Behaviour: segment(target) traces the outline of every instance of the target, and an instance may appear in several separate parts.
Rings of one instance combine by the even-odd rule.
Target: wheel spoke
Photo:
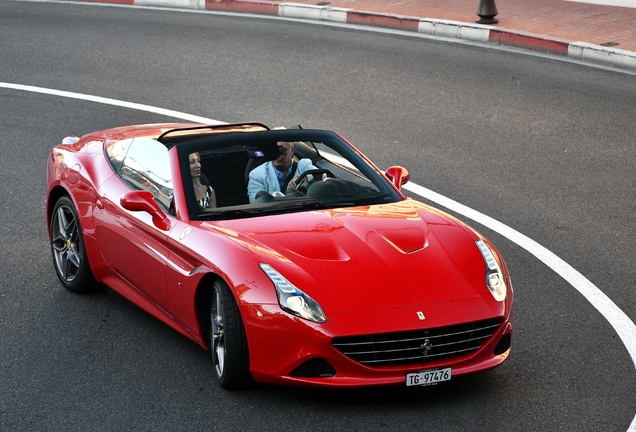
[[[60,235],[64,238],[68,238],[67,235],[67,228],[69,224],[63,207],[59,207],[57,214],[58,223],[58,227]]]
[[[70,248],[68,250],[68,259],[75,267],[79,267],[80,265],[80,257],[77,245],[76,243],[72,243]]]
[[[224,344],[219,344],[217,347],[217,352],[216,350],[217,358],[218,362],[217,367],[220,375],[222,375],[224,371],[225,355],[225,348]]]
[[[66,230],[66,234],[68,239],[71,240],[76,243],[78,236],[78,232],[76,223],[75,219],[71,219],[68,224]]]
[[[64,276],[66,280],[72,280],[72,279],[74,275],[74,271],[72,270],[76,269],[76,267],[73,262],[69,259],[69,255],[70,254],[66,253],[63,261],[64,262],[63,267],[63,276]]]

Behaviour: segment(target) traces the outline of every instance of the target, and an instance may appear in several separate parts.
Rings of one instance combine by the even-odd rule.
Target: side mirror
[[[409,181],[410,177],[408,170],[400,166],[392,166],[386,170],[385,174],[394,185],[399,189],[405,184]]]
[[[121,197],[120,203],[123,208],[130,211],[145,211],[151,215],[154,225],[161,230],[166,231],[170,229],[170,223],[166,215],[159,207],[155,201],[152,193],[144,190],[134,191],[128,192]]]

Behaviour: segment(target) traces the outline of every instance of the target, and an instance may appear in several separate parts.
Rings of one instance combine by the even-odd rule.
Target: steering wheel
[[[335,178],[335,176],[330,170],[326,169],[314,169],[312,170],[308,170],[299,175],[296,181],[296,190],[301,193],[306,194],[309,187],[312,184],[319,181],[322,181],[325,175],[330,178]]]

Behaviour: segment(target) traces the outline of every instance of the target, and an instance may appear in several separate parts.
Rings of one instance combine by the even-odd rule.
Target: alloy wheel
[[[223,377],[225,362],[225,349],[224,326],[224,316],[223,303],[220,291],[218,290],[214,290],[211,308],[211,322],[212,342],[213,360],[217,376],[219,377]]]
[[[65,205],[60,205],[54,214],[54,218],[52,224],[51,241],[56,269],[61,279],[70,284],[74,281],[78,274],[81,264],[81,260],[78,225],[74,214],[70,208]]]

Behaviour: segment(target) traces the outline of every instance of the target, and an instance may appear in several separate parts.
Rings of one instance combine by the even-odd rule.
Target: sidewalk
[[[636,71],[636,0],[588,0],[598,2],[617,2],[626,6],[612,6],[582,3],[565,0],[293,0],[289,2],[274,0],[82,0],[84,1],[212,10],[261,14],[385,27],[436,35],[518,47],[566,56],[575,59]],[[494,2],[497,12],[497,23],[489,25],[476,24],[479,1],[487,1],[490,11]]]
[[[492,27],[538,34],[571,42],[585,42],[597,45],[608,44],[614,48],[636,52],[636,8],[597,5],[561,0],[494,0],[498,13],[496,17],[499,22]],[[327,3],[332,7],[349,8],[360,11],[369,11],[385,14],[401,15],[424,18],[433,18],[473,23],[479,18],[476,13],[481,0],[331,0],[327,1],[311,0],[290,0],[294,3],[314,5]],[[636,7],[636,0],[630,3]]]

